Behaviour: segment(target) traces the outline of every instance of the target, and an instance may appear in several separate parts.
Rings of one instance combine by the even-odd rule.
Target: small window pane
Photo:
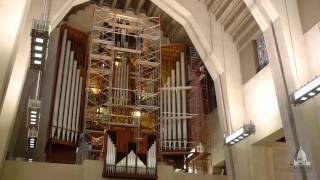
[[[257,51],[259,63],[259,70],[261,70],[263,68],[269,63],[267,51],[265,41],[263,36],[262,36],[256,40],[257,46]]]

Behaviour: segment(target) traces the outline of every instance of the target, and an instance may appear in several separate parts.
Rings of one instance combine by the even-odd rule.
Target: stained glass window
[[[259,37],[256,41],[257,49],[257,50],[259,65],[259,70],[260,70],[266,66],[269,62],[268,57],[266,46],[264,36]]]

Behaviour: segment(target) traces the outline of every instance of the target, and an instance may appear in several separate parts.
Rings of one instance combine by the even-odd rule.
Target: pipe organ
[[[133,137],[133,132],[125,131],[109,131],[105,136],[106,141],[105,160],[105,164],[104,173],[106,176],[117,177],[129,177],[131,176],[139,178],[153,179],[156,175],[156,137],[153,135],[144,135],[140,142],[136,143]]]
[[[185,44],[173,44],[161,46],[160,17],[148,17],[141,14],[135,15],[107,7],[90,4],[93,8],[92,21],[92,28],[88,34],[76,29],[66,22],[60,24],[54,31],[50,37],[50,51],[52,45],[55,49],[51,55],[55,60],[53,73],[54,80],[50,103],[50,112],[48,122],[47,147],[47,162],[70,163],[80,162],[85,159],[100,160],[104,162],[103,177],[109,177],[151,179],[157,179],[157,160],[182,160],[178,162],[193,161],[197,155],[204,152],[202,141],[203,135],[199,135],[203,129],[199,124],[202,120],[203,108],[197,105],[202,104],[202,99],[200,83],[203,73],[192,73],[193,69],[198,69],[199,65],[203,66],[200,57],[194,57],[197,61],[185,60]],[[37,144],[38,126],[40,115],[39,107],[41,103],[34,101],[30,101],[28,122],[30,126],[28,142],[32,150]]]
[[[82,120],[81,116],[82,112],[81,106],[83,99],[83,86],[85,83],[85,77],[84,70],[86,67],[86,43],[87,35],[74,28],[67,24],[62,24],[60,27],[60,33],[59,37],[56,69],[55,76],[55,82],[53,98],[51,108],[51,114],[49,126],[48,153],[47,160],[57,162],[75,162],[75,149],[77,145],[78,137],[82,124]],[[64,153],[61,153],[61,149],[63,149]],[[70,158],[64,158],[66,157],[72,157]]]
[[[210,140],[206,141],[202,139],[205,135],[207,130],[203,125],[204,114],[203,103],[208,101],[203,96],[204,89],[207,90],[205,75],[206,75],[205,67],[202,63],[200,58],[194,48],[190,51],[190,49],[186,49],[184,44],[171,44],[161,46],[162,65],[161,72],[162,82],[161,80],[162,86],[160,89],[160,138],[161,154],[164,161],[168,161],[173,160],[180,163],[174,164],[185,171],[192,166],[193,168],[197,166],[197,160],[200,159],[203,161],[205,157],[210,154],[206,152],[208,149]],[[187,52],[187,61],[185,57],[185,52]]]
[[[104,160],[104,169],[103,176],[108,177],[127,177],[147,179],[156,179],[157,138],[156,137],[157,125],[159,120],[160,66],[160,22],[158,17],[132,16],[128,16],[120,11],[103,7],[95,6],[91,35],[91,42],[86,83],[87,97],[84,116],[85,122],[84,132],[86,136],[97,137],[103,135],[104,141],[103,150],[95,146],[85,151],[93,157]],[[92,144],[92,141],[88,141],[87,144]]]
[[[160,118],[161,140],[161,146],[163,151],[178,150],[186,150],[187,146],[187,119],[191,117],[191,114],[187,113],[186,98],[186,90],[191,88],[191,86],[186,86],[185,78],[186,76],[184,57],[184,53],[181,51],[180,57],[180,61],[176,61],[175,65],[175,69],[171,69],[170,77],[168,77],[164,87],[161,88],[160,99],[161,97],[161,108],[160,112],[161,114]]]

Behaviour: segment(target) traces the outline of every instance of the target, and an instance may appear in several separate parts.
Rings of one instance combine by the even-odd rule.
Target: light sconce
[[[36,70],[42,70],[44,66],[44,62],[45,62],[47,56],[47,52],[49,37],[49,23],[48,21],[40,20],[33,20],[33,25],[31,33],[31,59],[30,68]]]
[[[35,149],[36,147],[37,142],[37,138],[31,137],[29,137],[28,140],[28,149],[31,150]]]
[[[301,104],[305,102],[307,100],[313,97],[319,93],[320,93],[320,76],[316,77],[316,78],[309,82],[301,88],[295,92],[295,93],[291,95],[291,100],[292,100],[294,104]]]
[[[29,98],[28,109],[28,119],[27,123],[28,135],[28,150],[33,150],[37,147],[36,146],[38,135],[38,127],[40,119],[40,110],[41,102],[40,100],[30,99]]]
[[[225,138],[225,145],[233,145],[239,142],[255,132],[255,128],[254,124],[250,123],[251,124],[246,124],[242,127],[230,135]]]
[[[136,109],[133,113],[133,117],[136,118],[140,118],[141,116],[141,111],[137,110]]]
[[[31,127],[32,127],[36,126],[37,128],[40,118],[40,110],[41,102],[40,100],[30,99],[29,98],[28,109],[28,125],[26,126]]]

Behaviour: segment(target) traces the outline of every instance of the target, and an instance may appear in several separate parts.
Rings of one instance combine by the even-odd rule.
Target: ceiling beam
[[[147,10],[147,11],[146,15],[149,16],[151,16],[149,15],[153,12],[156,7],[151,1],[150,4]]]
[[[169,19],[171,18],[168,14],[162,11],[162,13],[160,15],[161,24],[165,22]]]
[[[165,33],[169,32],[171,28],[171,26],[172,26],[176,23],[174,19],[170,19],[172,20],[168,23],[167,24],[165,28]]]
[[[157,7],[156,7],[152,13],[151,12],[151,16],[156,17],[154,16],[159,16],[161,12],[161,9]]]
[[[135,9],[135,14],[139,14],[142,7],[145,3],[146,0],[139,0],[137,5]]]
[[[223,4],[225,0],[215,0],[211,7],[210,7],[209,11],[215,14],[217,12],[217,8],[218,10]]]
[[[241,2],[240,0],[232,0],[226,7],[224,11],[222,13],[217,15],[216,19],[218,20],[216,21],[223,22],[227,17],[231,16],[231,15],[237,8],[238,7],[240,6]]]
[[[249,30],[256,25],[257,25],[257,24],[252,16],[251,16],[249,20],[245,23],[241,24],[240,28],[238,28],[237,32],[234,33],[233,38],[236,43],[238,43],[238,42]]]
[[[233,9],[227,17],[222,20],[222,23],[225,28],[229,26],[240,16],[242,12],[246,10],[246,6],[245,4],[240,2],[235,8],[236,9]]]
[[[221,4],[220,2],[220,4],[217,8],[213,10],[213,13],[216,15],[214,16],[219,16],[224,12],[226,8],[233,0],[223,0]]]
[[[228,33],[229,31],[232,36],[234,36],[234,34],[239,30],[237,29],[241,28],[241,25],[246,23],[251,17],[251,15],[249,11],[247,14],[246,13],[244,17],[243,15],[240,19],[239,17],[239,21],[238,21],[234,23],[233,22],[233,27],[228,30]]]
[[[205,3],[206,7],[207,6],[214,0],[206,0]]]
[[[237,49],[239,52],[244,48],[251,42],[254,40],[255,40],[261,36],[263,34],[259,26],[258,25],[257,23],[256,25],[251,28],[242,39],[239,40],[237,44]]]
[[[210,2],[207,8],[208,8],[208,11],[212,12],[213,9],[217,6],[220,1],[221,3],[221,0],[212,0],[211,3]]]
[[[173,42],[179,42],[179,38],[180,40],[181,38],[185,32],[183,27],[181,25],[178,30],[176,32],[172,39],[173,39]]]

